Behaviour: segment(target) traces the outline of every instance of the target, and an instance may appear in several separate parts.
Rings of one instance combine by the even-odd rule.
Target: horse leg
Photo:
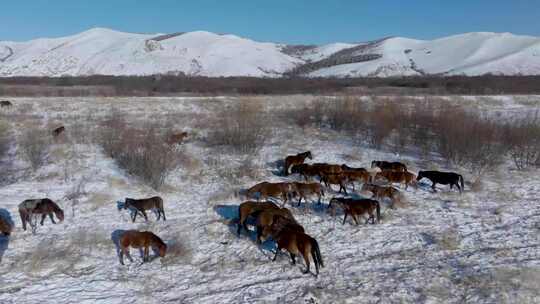
[[[123,260],[124,252],[124,248],[121,248],[120,252],[119,253],[119,260],[121,265],[125,265]]]
[[[145,221],[148,221],[148,218],[146,213],[145,210],[141,210],[141,212],[145,219]]]
[[[276,251],[273,259],[272,260],[272,261],[276,261],[277,257],[281,250],[280,246],[278,244],[278,248],[277,246]]]
[[[438,192],[436,190],[436,182],[432,182],[432,189],[434,192]]]
[[[358,221],[355,214],[353,213],[351,213],[351,215],[356,225],[359,225]]]
[[[134,223],[136,219],[138,211],[135,211],[135,212],[132,217],[132,222]]]
[[[44,221],[46,217],[46,215],[47,214],[43,213],[41,218],[40,225],[44,225]]]
[[[345,212],[343,213],[345,213],[342,225],[344,225],[346,221],[347,215],[348,217],[348,213],[345,209]]]
[[[258,226],[256,228],[256,240],[257,244],[261,244],[262,243],[261,239],[262,233],[262,228]]]
[[[295,265],[296,264],[295,255],[292,253],[290,253],[290,256],[292,261],[292,265]]]
[[[144,247],[144,251],[143,262],[148,262],[149,260],[149,246],[145,246],[147,247]]]
[[[163,216],[163,221],[166,221],[165,213],[163,208],[161,208],[162,218]]]
[[[24,231],[26,231],[26,224],[27,218],[27,214],[21,211],[20,213],[22,225]]]
[[[302,272],[305,274],[310,273],[310,264],[309,255],[304,252],[302,252],[302,255],[306,265],[306,270]]]
[[[49,216],[53,224],[57,224],[56,223],[54,220],[53,214],[51,213],[49,213]]]

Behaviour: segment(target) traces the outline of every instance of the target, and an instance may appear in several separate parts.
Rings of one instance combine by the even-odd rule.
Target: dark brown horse
[[[347,194],[346,185],[348,181],[346,176],[343,175],[343,173],[339,173],[335,174],[322,174],[321,176],[321,180],[325,185],[327,187],[331,189],[331,185],[338,185],[340,186],[339,190],[339,194],[343,190],[345,194]]]
[[[4,108],[5,107],[11,107],[13,105],[10,101],[6,100],[2,100],[1,102],[0,100],[0,107]]]
[[[371,224],[375,224],[375,213],[377,217],[377,222],[381,221],[380,220],[380,205],[378,201],[370,199],[360,199],[338,198],[332,198],[329,203],[328,208],[334,212],[335,212],[335,207],[336,205],[342,208],[344,212],[344,218],[342,224],[345,224],[347,216],[350,214],[357,226],[359,224],[356,216],[360,216],[364,214],[370,215],[366,221],[366,225],[371,220]]]
[[[285,176],[289,175],[289,169],[291,166],[296,165],[303,164],[306,158],[312,159],[312,155],[310,151],[305,151],[307,152],[300,153],[296,155],[290,155],[285,158],[285,162],[284,169]]]
[[[315,239],[301,231],[279,223],[270,225],[269,233],[276,242],[277,246],[276,252],[273,261],[275,261],[283,248],[289,252],[293,266],[296,262],[296,256],[300,254],[303,258],[307,269],[302,273],[310,273],[310,256],[314,263],[316,268],[315,276],[318,276],[319,272],[319,267],[324,267],[323,260],[320,251],[318,243]]]
[[[242,228],[243,228],[247,231],[247,227],[246,222],[249,216],[255,216],[259,213],[266,210],[271,209],[279,209],[280,207],[273,203],[268,201],[262,202],[251,201],[247,201],[239,204],[239,221],[237,229],[237,233],[239,236]]]
[[[54,213],[60,222],[64,220],[64,212],[56,203],[51,200],[47,198],[42,199],[32,199],[26,200],[19,204],[19,212],[22,222],[23,230],[26,230],[26,224],[29,223],[35,230],[35,223],[32,223],[32,215],[37,214],[41,214],[41,220],[40,224],[43,225],[45,219],[48,214],[53,224],[57,224],[54,220],[53,213]]]
[[[296,165],[293,165],[291,169],[291,173],[293,174],[294,173],[302,175],[304,178],[306,182],[310,179],[308,178],[319,176],[320,172],[320,170],[312,165],[308,164],[300,164]]]
[[[2,216],[0,216],[0,233],[1,233],[5,236],[9,236],[11,233],[13,229],[12,223],[6,218],[5,218]]]
[[[143,248],[143,263],[149,261],[149,247],[155,247],[158,249],[158,253],[160,257],[164,257],[166,253],[167,246],[158,236],[151,232],[147,231],[142,231],[130,230],[125,232],[121,235],[119,240],[120,250],[119,255],[120,263],[124,266],[123,256],[126,255],[131,262],[134,262],[129,252],[129,247],[138,248]]]
[[[138,199],[126,198],[125,200],[124,209],[128,209],[132,208],[136,210],[132,217],[132,222],[135,222],[137,214],[140,212],[142,214],[146,221],[148,221],[148,216],[147,218],[146,210],[150,210],[155,209],[157,212],[157,221],[163,216],[163,221],[167,220],[166,219],[163,204],[163,199],[158,196],[154,196],[154,197],[142,199]]]
[[[174,133],[169,136],[168,137],[166,142],[170,145],[181,145],[184,141],[187,138],[188,134],[187,132],[181,132],[179,133]]]
[[[378,167],[382,170],[405,171],[407,171],[406,165],[400,162],[377,161],[372,161],[371,167],[374,168],[374,167]]]
[[[377,199],[389,198],[393,201],[398,198],[399,194],[399,190],[396,189],[390,186],[382,186],[374,184],[370,184],[366,183],[362,187],[361,191],[368,191],[372,193],[374,195],[371,197],[379,198]]]
[[[65,127],[63,126],[61,126],[56,128],[52,131],[52,135],[55,137],[57,137],[65,131]]]
[[[288,219],[294,223],[298,224],[289,209],[285,208],[281,208],[279,209],[268,209],[261,212],[257,215],[256,227],[257,239],[257,243],[261,243],[261,239],[262,233],[266,227],[272,225],[275,216],[280,216]]]

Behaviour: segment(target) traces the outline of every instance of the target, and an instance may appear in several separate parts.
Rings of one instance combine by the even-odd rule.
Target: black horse
[[[437,192],[435,187],[437,183],[445,185],[450,184],[450,189],[453,189],[454,184],[456,186],[461,194],[464,189],[464,180],[462,175],[452,172],[428,171],[419,171],[417,178],[417,181],[419,181],[423,178],[431,179],[433,192]]]

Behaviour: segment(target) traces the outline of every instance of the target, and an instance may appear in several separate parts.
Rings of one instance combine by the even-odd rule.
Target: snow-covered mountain
[[[258,42],[232,35],[221,35],[203,31],[169,34],[139,34],[125,33],[103,28],[96,28],[72,36],[50,39],[38,39],[26,42],[0,41],[0,77],[23,76],[75,76],[101,74],[106,75],[130,75],[179,74],[209,76],[242,76],[277,77],[287,74],[330,77],[363,76],[392,76],[434,74],[453,75],[457,74],[478,75],[489,73],[511,75],[540,75],[540,38],[502,33],[469,33],[428,41],[416,40],[397,37],[357,44],[335,43],[319,46],[297,46]]]

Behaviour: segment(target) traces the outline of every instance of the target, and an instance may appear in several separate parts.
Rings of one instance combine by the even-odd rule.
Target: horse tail
[[[19,208],[19,212],[21,219],[22,225],[24,229],[25,231],[26,229],[26,219],[27,213],[25,209],[21,208]]]
[[[313,238],[311,238],[311,253],[317,269],[319,265],[321,268],[324,267],[324,263],[322,258],[318,244],[318,242]]]
[[[459,179],[459,181],[461,185],[462,190],[464,190],[464,180],[462,175],[458,175]]]

